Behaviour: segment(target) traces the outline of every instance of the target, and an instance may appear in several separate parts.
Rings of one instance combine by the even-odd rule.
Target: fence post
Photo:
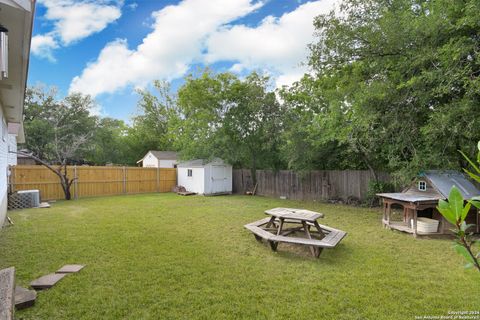
[[[127,167],[123,166],[123,193],[125,194],[127,193],[126,184],[126,179],[127,179],[126,175],[127,171],[126,173],[126,168]]]
[[[77,200],[78,200],[78,180],[77,165],[74,165],[74,199]]]
[[[157,167],[157,175],[156,179],[157,177],[156,182],[157,191],[159,194],[160,190],[160,167]]]

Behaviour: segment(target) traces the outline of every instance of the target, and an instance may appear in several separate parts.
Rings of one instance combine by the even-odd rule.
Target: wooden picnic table
[[[266,229],[276,225],[276,221],[278,220],[278,226],[276,232],[277,236],[286,236],[292,233],[303,231],[307,239],[312,239],[312,231],[310,230],[313,225],[318,233],[320,240],[325,237],[324,231],[318,223],[317,220],[325,216],[321,213],[303,209],[287,208],[274,208],[265,211],[265,214],[272,216],[266,226]],[[319,256],[321,249],[317,246],[310,245],[309,247],[312,255]],[[300,226],[284,228],[285,223],[295,224],[299,224]]]

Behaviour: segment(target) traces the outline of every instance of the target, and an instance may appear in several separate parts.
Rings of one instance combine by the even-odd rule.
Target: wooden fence
[[[346,200],[350,197],[354,197],[359,200],[364,200],[367,195],[369,182],[373,180],[373,176],[370,171],[354,170],[346,170],[342,171],[336,170],[316,171],[312,171],[302,175],[291,171],[281,170],[276,172],[268,170],[257,170],[256,173],[258,185],[256,190],[256,194],[260,195],[277,197],[284,196],[289,199],[308,200],[318,200],[339,199]],[[233,193],[243,193],[247,190],[252,190],[253,186],[251,174],[250,170],[242,169],[235,169],[233,172]],[[390,181],[389,175],[378,171],[377,175],[380,181]]]
[[[161,192],[170,192],[176,184],[176,169],[172,168],[115,167],[79,166],[68,166],[69,177],[77,177],[71,188],[73,198],[126,194]],[[12,191],[36,189],[40,190],[42,200],[64,199],[64,194],[60,184],[58,176],[45,167],[40,165],[22,165],[9,167],[11,171],[10,178],[10,187]]]

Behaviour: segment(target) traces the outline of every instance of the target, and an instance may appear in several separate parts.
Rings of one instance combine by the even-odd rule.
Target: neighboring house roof
[[[480,191],[473,185],[473,183],[466,178],[465,175],[458,171],[450,170],[444,171],[434,170],[428,171],[423,172],[418,176],[427,178],[431,183],[434,188],[445,198],[447,198],[449,194],[452,187],[454,186],[458,188],[465,200],[466,199],[471,199],[472,197],[480,195]]]
[[[177,164],[177,168],[178,167],[182,168],[203,167],[210,164],[220,165],[224,165],[225,163],[222,159],[218,158],[214,158],[213,160],[209,161],[205,159],[198,159],[187,161]]]
[[[171,151],[148,151],[151,153],[158,159],[163,160],[177,160],[177,152]]]
[[[150,153],[154,156],[159,160],[177,160],[177,152],[171,151],[159,151],[151,150],[147,152],[143,158],[137,161],[137,163],[138,163],[142,162],[149,153]]]

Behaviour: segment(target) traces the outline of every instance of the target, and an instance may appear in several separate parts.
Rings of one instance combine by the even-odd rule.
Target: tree
[[[341,148],[347,148],[356,154],[363,164],[372,169],[387,169],[406,182],[421,168],[458,168],[465,163],[455,150],[460,146],[471,144],[480,138],[480,132],[474,129],[480,126],[479,89],[480,61],[478,57],[480,30],[478,23],[480,16],[480,3],[474,0],[458,1],[439,0],[435,1],[385,0],[345,0],[340,7],[340,14],[334,12],[319,16],[314,20],[318,39],[310,47],[309,65],[313,71],[314,91],[323,108],[321,113],[315,115],[314,121],[329,137],[329,132],[339,131],[335,139]]]
[[[140,99],[137,105],[139,114],[133,118],[133,123],[132,127],[128,129],[125,141],[128,147],[127,162],[132,164],[150,150],[171,150],[174,148],[173,141],[176,138],[170,133],[169,124],[175,122],[178,116],[176,101],[176,97],[171,92],[170,84],[166,82],[156,81],[154,83],[155,92],[152,93],[147,90],[139,90]]]
[[[25,107],[25,113],[27,117],[25,121],[26,145],[30,152],[19,151],[19,153],[34,159],[55,173],[59,178],[66,200],[71,200],[71,186],[74,181],[67,170],[67,165],[83,159],[88,149],[87,143],[92,136],[96,123],[97,118],[90,115],[90,111],[94,106],[94,102],[90,97],[79,94],[71,94],[59,102],[54,95],[55,91],[47,91],[43,88],[28,89]]]
[[[121,120],[106,117],[98,119],[88,150],[86,157],[86,160],[97,165],[104,165],[109,163],[118,164],[126,164],[130,162],[130,158],[128,154],[127,138],[128,126]]]
[[[188,76],[185,83],[178,91],[178,110],[180,114],[175,121],[171,123],[177,149],[181,151],[183,157],[188,159],[195,158],[206,158],[219,157],[234,165],[250,168],[254,182],[256,182],[256,168],[276,168],[280,167],[278,152],[281,129],[282,110],[274,93],[267,90],[269,78],[253,73],[243,80],[230,73],[213,74],[207,70],[198,77]]]

